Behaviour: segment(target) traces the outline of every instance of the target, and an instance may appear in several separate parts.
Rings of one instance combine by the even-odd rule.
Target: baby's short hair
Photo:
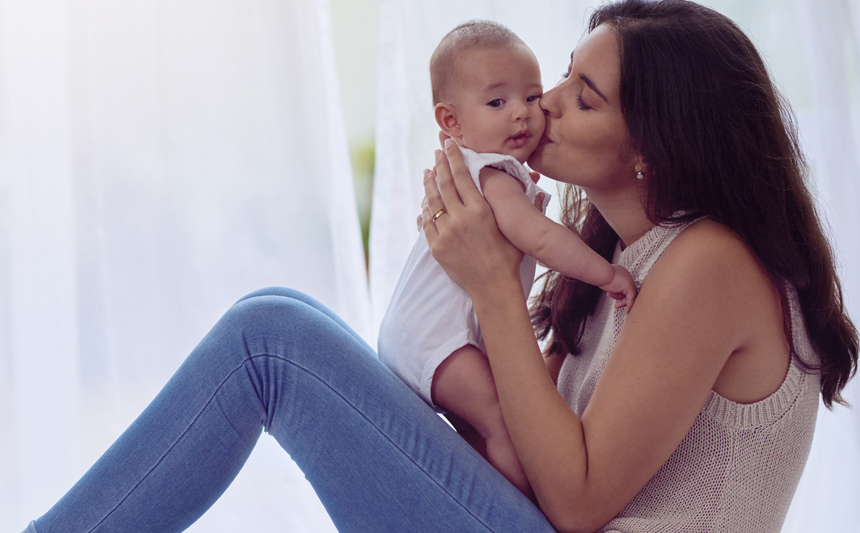
[[[506,26],[492,21],[482,20],[471,20],[457,26],[442,39],[432,55],[430,61],[430,72],[433,102],[434,106],[450,97],[450,88],[455,76],[455,65],[458,55],[464,52],[472,50],[489,49],[507,46],[515,46],[524,44],[520,38]]]

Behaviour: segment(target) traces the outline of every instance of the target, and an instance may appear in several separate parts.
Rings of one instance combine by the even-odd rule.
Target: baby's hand
[[[610,266],[614,269],[615,273],[610,282],[599,287],[608,293],[612,298],[616,300],[615,309],[626,307],[626,312],[629,313],[636,298],[637,292],[633,279],[629,272],[623,267],[613,264]]]

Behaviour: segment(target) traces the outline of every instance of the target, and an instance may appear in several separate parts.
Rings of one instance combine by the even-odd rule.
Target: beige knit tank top
[[[621,513],[598,531],[635,533],[704,532],[748,533],[779,532],[808,456],[819,404],[819,376],[803,371],[796,358],[815,363],[818,359],[808,341],[795,290],[787,286],[795,353],[784,381],[777,391],[765,399],[751,404],[735,403],[712,391],[694,424],[673,454]],[[559,375],[558,390],[578,416],[584,412],[624,324],[626,314],[623,309],[615,310],[611,299],[604,294],[586,327],[580,356],[566,358]],[[672,227],[657,226],[624,250],[616,249],[614,261],[628,269],[639,287],[653,265],[673,239],[690,224]]]

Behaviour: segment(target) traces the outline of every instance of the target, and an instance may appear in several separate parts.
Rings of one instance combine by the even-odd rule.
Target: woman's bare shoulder
[[[768,280],[751,251],[736,234],[724,226],[708,219],[704,219],[695,223],[677,235],[655,263],[645,278],[635,307],[648,308],[651,313],[670,316],[680,313],[678,317],[688,321],[697,318],[699,328],[708,323],[718,327],[722,334],[739,331],[743,324],[734,320],[739,316],[738,310],[746,309],[745,301],[750,293],[761,292],[763,284],[768,284]]]
[[[721,253],[745,253],[749,254],[749,250],[737,234],[727,227],[710,219],[703,219],[692,224],[675,238],[670,248],[696,253],[703,253],[710,250]]]
[[[693,224],[678,235],[667,248],[652,270],[658,277],[668,274],[673,277],[680,276],[697,279],[701,282],[737,284],[746,281],[756,284],[770,282],[763,268],[753,252],[734,231],[710,219],[703,219]]]
[[[732,338],[736,348],[744,343],[753,332],[758,315],[771,316],[781,309],[778,290],[753,252],[733,231],[718,223],[705,219],[692,225],[677,236],[658,259],[644,280],[637,305],[651,299],[656,311],[670,313],[680,307],[686,314],[698,317]]]
[[[711,355],[724,360],[725,364],[713,388],[725,397],[744,403],[764,398],[779,387],[788,365],[788,350],[784,333],[780,291],[753,252],[733,231],[713,221],[704,220],[696,223],[678,235],[655,264],[643,285],[642,297],[636,303],[651,300],[652,312],[672,316],[674,325],[686,324],[687,334],[691,329],[710,336],[723,347]]]

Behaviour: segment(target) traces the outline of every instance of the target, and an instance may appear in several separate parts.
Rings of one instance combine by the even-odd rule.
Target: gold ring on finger
[[[447,213],[447,211],[444,207],[440,209],[432,216],[432,222],[435,223],[440,216]]]

